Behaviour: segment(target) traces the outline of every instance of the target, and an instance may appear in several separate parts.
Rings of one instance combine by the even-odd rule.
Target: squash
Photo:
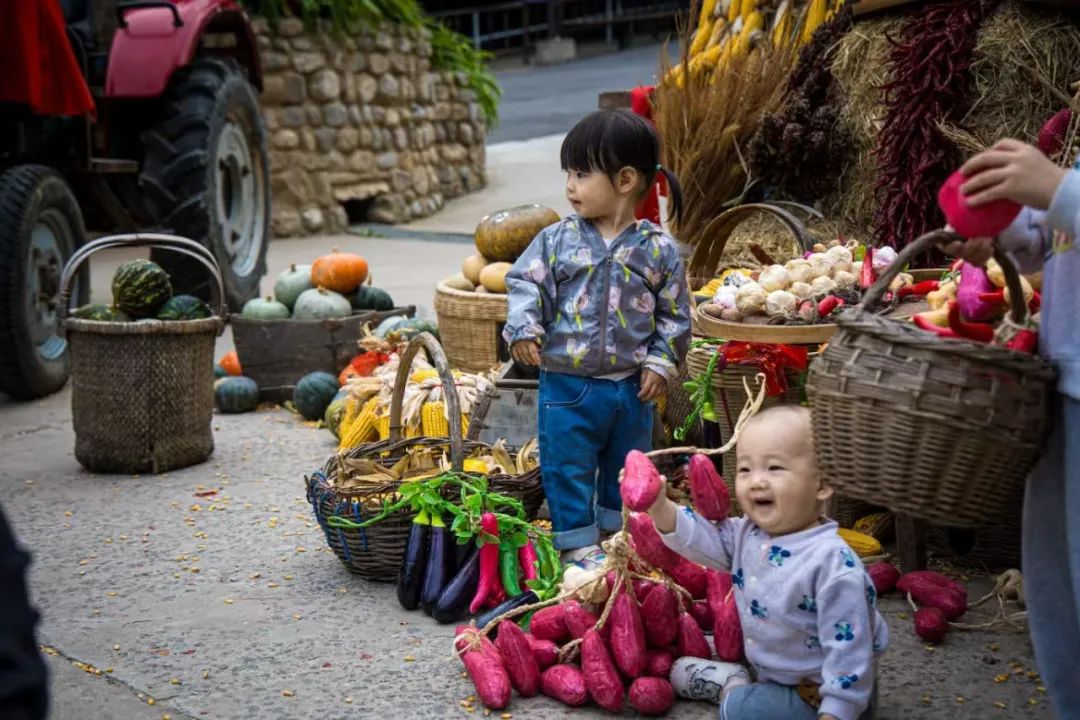
[[[409,320],[404,316],[399,315],[387,318],[378,325],[372,333],[376,337],[380,339],[386,339],[388,333]]]
[[[364,258],[356,254],[340,252],[336,247],[330,253],[316,259],[311,268],[311,281],[317,287],[323,287],[341,293],[350,293],[356,290],[364,281],[368,274],[368,264]]]
[[[488,294],[491,292],[487,288],[482,285],[479,285],[475,288],[474,293],[479,294]]]
[[[224,355],[219,362],[222,368],[231,376],[241,376],[243,373],[236,351],[232,350]]]
[[[509,262],[496,262],[486,267],[481,271],[480,276],[481,285],[487,289],[491,293],[505,294],[507,292],[506,277],[512,266]]]
[[[229,377],[229,373],[222,367],[220,363],[214,363],[214,376],[215,380],[227,377]]]
[[[71,317],[79,319],[112,322],[130,322],[131,318],[125,312],[114,307],[101,304],[88,304],[80,307],[71,312]]]
[[[347,299],[339,293],[321,287],[305,291],[296,300],[293,316],[296,319],[317,319],[340,318],[350,315],[352,311],[351,305]]]
[[[463,273],[459,273],[443,281],[443,283],[446,287],[467,292],[472,292],[475,288],[475,284],[468,279]]]
[[[280,273],[274,285],[274,298],[292,311],[298,297],[305,291],[315,287],[311,279],[311,266],[291,264],[288,269]]]
[[[166,301],[158,311],[156,317],[160,320],[190,320],[210,318],[214,314],[211,309],[202,299],[189,295],[177,295]]]
[[[248,412],[254,410],[258,405],[260,393],[257,383],[252,379],[241,376],[224,378],[216,382],[214,390],[215,406],[223,413],[231,414]]]
[[[385,311],[394,308],[394,303],[390,295],[385,290],[367,285],[361,285],[354,295],[350,296],[350,301],[354,309],[361,310],[366,310]]]
[[[340,427],[347,408],[348,394],[346,390],[340,390],[334,397],[324,413],[323,419],[324,423],[336,439],[340,440]]]
[[[114,305],[134,318],[144,318],[153,317],[161,306],[172,296],[173,292],[169,276],[158,264],[144,259],[136,259],[124,263],[117,269],[112,281],[112,289]]]
[[[326,372],[318,371],[304,375],[294,388],[293,399],[293,404],[303,417],[308,420],[318,420],[323,418],[328,407],[340,390],[337,378]]]
[[[241,312],[242,317],[260,320],[278,320],[289,319],[290,315],[289,308],[283,303],[269,296],[265,298],[254,298],[245,303]]]
[[[528,246],[541,230],[561,220],[558,214],[552,209],[536,204],[518,206],[494,212],[481,219],[474,234],[474,239],[477,250],[485,257],[493,261],[514,262]]]
[[[482,255],[478,254],[474,254],[466,258],[462,266],[462,274],[474,287],[480,283],[479,277],[481,272],[491,261]]]

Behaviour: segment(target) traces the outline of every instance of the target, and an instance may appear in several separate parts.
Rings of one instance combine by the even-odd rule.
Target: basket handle
[[[400,359],[391,401],[390,416],[390,442],[399,442],[402,438],[402,428],[401,417],[404,392],[414,359],[421,348],[426,349],[433,362],[442,382],[449,420],[448,421],[450,441],[451,469],[456,472],[462,472],[464,463],[464,445],[461,422],[461,406],[455,383],[444,352],[438,340],[428,332],[423,332],[411,339]]]
[[[814,244],[803,222],[786,209],[770,203],[747,203],[730,209],[719,215],[707,224],[701,234],[704,239],[695,249],[689,263],[688,272],[691,276],[712,275],[718,267],[728,240],[735,227],[748,216],[758,212],[765,212],[776,216],[792,234],[803,252],[809,252]]]
[[[888,266],[883,274],[866,292],[861,302],[857,307],[862,310],[873,311],[880,305],[890,284],[914,258],[941,245],[964,238],[958,234],[942,229],[938,229],[925,234],[912,241],[899,252],[895,261]],[[993,252],[994,258],[1002,268],[1010,296],[1010,313],[1012,321],[1020,325],[1026,323],[1028,316],[1028,310],[1025,302],[1019,274],[1010,258],[1000,248],[995,240]]]
[[[219,330],[219,335],[224,329],[224,322],[227,318],[224,285],[218,263],[210,251],[202,245],[190,239],[174,235],[150,233],[134,233],[102,237],[79,248],[66,263],[61,276],[58,309],[60,332],[63,333],[63,321],[68,316],[72,281],[82,264],[98,251],[115,247],[147,247],[171,250],[191,257],[202,263],[209,271],[216,285],[217,315],[223,321]]]

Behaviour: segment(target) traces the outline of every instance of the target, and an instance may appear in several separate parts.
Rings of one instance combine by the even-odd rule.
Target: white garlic
[[[712,303],[726,309],[732,309],[736,308],[736,288],[732,286],[721,286],[716,292],[712,299]]]
[[[792,294],[800,301],[809,299],[813,297],[813,288],[808,282],[794,282],[788,290]]]
[[[766,294],[762,287],[756,282],[750,282],[739,287],[736,293],[736,309],[745,316],[763,314],[765,310],[766,300]]]
[[[838,271],[834,274],[833,279],[838,289],[847,289],[856,287],[857,281],[856,276],[852,273],[847,271]]]
[[[796,308],[797,302],[795,295],[785,290],[777,290],[772,292],[767,295],[765,313],[771,317],[787,317],[793,314]]]
[[[846,263],[850,266],[853,260],[852,252],[846,247],[838,245],[828,249],[825,253],[825,257],[832,259],[836,263],[842,262]]]
[[[782,265],[770,265],[761,271],[758,282],[762,289],[768,292],[786,289],[791,283],[791,279],[787,270]]]
[[[837,289],[837,283],[834,279],[827,277],[819,277],[812,280],[811,287],[815,297],[827,295],[833,292]]]

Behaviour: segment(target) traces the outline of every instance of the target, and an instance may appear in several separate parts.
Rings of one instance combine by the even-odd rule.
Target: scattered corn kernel
[[[345,699],[344,697],[344,702],[347,704],[352,704],[353,700],[351,697],[346,697]]]
[[[233,599],[229,598],[225,598],[223,602],[228,605],[232,605],[234,603]]]
[[[295,695],[294,691],[290,690],[284,690],[281,694],[285,697],[294,697]]]
[[[279,587],[279,584],[275,582],[270,582],[268,585],[269,588],[275,588]]]
[[[178,678],[174,678],[170,679],[170,684],[175,685],[180,685],[182,684],[180,679]]]
[[[208,679],[210,674],[209,670],[204,670],[202,674],[202,678],[204,679]]]
[[[995,676],[994,681],[996,683],[1000,683],[1005,682],[1009,679],[1009,675],[1003,673]]]
[[[113,647],[114,652],[115,651],[119,651],[120,650],[120,646],[117,644],[116,643]]]
[[[1001,709],[1006,709],[1006,706],[1007,707],[1005,703],[1000,701],[994,702],[994,706]]]
[[[957,696],[956,699],[956,703],[959,704],[963,704],[966,702],[966,698],[962,696]]]
[[[147,697],[147,704],[150,705],[155,705],[156,703],[155,699],[151,697]]]

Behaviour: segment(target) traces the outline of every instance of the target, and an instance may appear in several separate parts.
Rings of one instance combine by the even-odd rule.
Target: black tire
[[[150,205],[164,227],[204,244],[213,252],[221,268],[229,307],[235,311],[258,294],[261,277],[265,274],[270,221],[269,173],[265,127],[261,119],[257,93],[236,61],[202,56],[177,73],[171,84],[164,120],[142,134],[145,151],[141,181]],[[204,266],[184,256],[168,251],[152,251],[152,258],[169,272],[176,292],[188,292],[210,301],[212,283]],[[246,202],[246,188],[252,189],[250,202]]]
[[[6,170],[0,177],[0,391],[18,399],[36,399],[56,392],[64,386],[71,370],[66,341],[57,334],[56,305],[60,274],[65,263],[87,237],[80,209],[68,184],[57,172],[45,166],[23,165]],[[76,278],[72,294],[78,305],[87,302],[89,295],[89,273],[85,265]]]

